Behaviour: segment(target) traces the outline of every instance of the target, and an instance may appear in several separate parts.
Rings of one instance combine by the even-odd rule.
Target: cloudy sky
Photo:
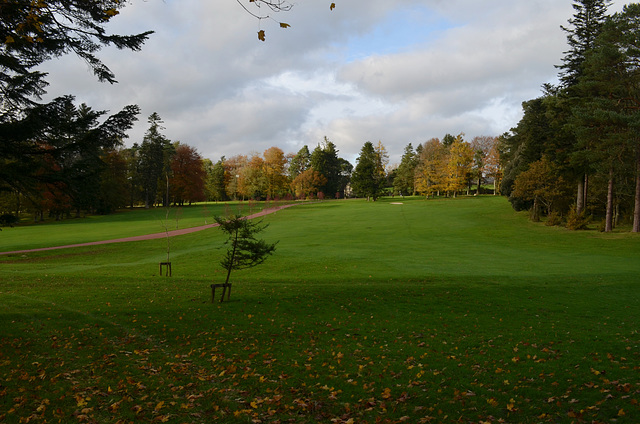
[[[407,143],[416,145],[434,137],[463,133],[468,141],[479,135],[500,135],[516,125],[521,116],[521,102],[540,96],[542,84],[556,81],[557,69],[566,48],[566,35],[560,29],[574,13],[571,0],[335,0],[336,8],[331,12],[329,0],[298,0],[290,12],[269,15],[274,19],[256,20],[234,0],[132,0],[107,27],[111,33],[136,33],[148,30],[155,31],[140,53],[105,48],[99,55],[116,74],[119,84],[98,83],[83,61],[71,55],[48,63],[44,69],[50,73],[49,97],[71,94],[94,109],[116,111],[129,104],[138,104],[143,112],[126,145],[142,141],[150,113],[157,112],[163,118],[167,138],[194,146],[202,155],[215,161],[224,156],[262,152],[273,145],[295,154],[305,143],[312,150],[326,136],[336,144],[340,155],[353,163],[365,141],[382,141],[391,155],[391,163],[398,162]],[[257,31],[266,31],[266,43],[258,40]],[[623,3],[616,2],[610,12],[620,11]],[[247,6],[260,15],[268,12]],[[278,21],[292,26],[281,30]]]

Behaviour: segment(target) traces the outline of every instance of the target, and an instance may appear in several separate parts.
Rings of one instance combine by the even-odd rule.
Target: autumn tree
[[[265,173],[264,159],[257,154],[254,154],[248,161],[246,165],[240,172],[240,181],[239,190],[243,197],[257,200],[265,196],[267,183]]]
[[[207,198],[217,202],[227,200],[225,172],[225,158],[224,156],[214,164],[208,159],[204,160],[206,176],[205,190],[207,194]]]
[[[438,138],[433,138],[421,145],[415,172],[415,177],[416,191],[422,195],[427,197],[438,194],[446,188],[445,179],[446,181],[446,160],[448,153],[448,149],[442,144]]]
[[[515,128],[501,137],[501,159],[504,172],[500,189],[501,193],[513,200],[510,196],[514,182],[518,175],[528,169],[530,164],[541,159],[549,145],[556,136],[544,97],[523,102],[523,116]],[[512,202],[513,207],[519,211],[520,205]]]
[[[326,184],[326,179],[323,175],[311,168],[310,168],[297,175],[295,179],[291,183],[291,188],[297,198],[302,199],[313,196],[318,192],[320,187]]]
[[[271,147],[263,153],[264,162],[263,163],[265,187],[265,194],[268,199],[275,199],[288,193],[288,182],[286,172],[287,160],[283,151],[277,147]]]
[[[565,202],[569,199],[570,187],[559,173],[557,168],[545,156],[542,159],[531,164],[527,170],[518,175],[515,181],[513,191],[511,196],[515,197],[519,197],[525,201],[532,202],[531,207],[531,219],[534,221],[539,221],[541,212],[543,209],[549,214],[562,208],[560,203]]]
[[[202,201],[206,200],[205,195],[205,185],[206,175],[202,158],[195,148],[178,142],[174,146],[174,153],[172,156],[170,165],[172,176],[170,180],[170,189],[174,193],[169,197],[173,199],[173,203],[182,206],[185,202],[189,203]]]
[[[471,167],[474,153],[470,145],[464,141],[461,134],[454,139],[448,150],[449,152],[446,168],[446,172],[444,188],[447,193],[451,193],[455,197],[458,192],[464,188],[471,175]]]
[[[237,200],[243,196],[244,190],[244,169],[248,164],[248,157],[245,155],[237,155],[224,160],[225,174],[225,184],[227,196],[232,199]]]
[[[470,146],[474,153],[472,168],[472,174],[477,184],[477,193],[481,195],[481,186],[492,170],[490,168],[491,165],[489,156],[492,152],[492,150],[497,153],[494,148],[497,143],[497,138],[488,136],[477,136],[472,139]]]
[[[485,158],[484,167],[484,171],[487,177],[493,181],[493,194],[494,196],[498,194],[498,187],[500,187],[502,178],[503,171],[501,159],[500,142],[500,137],[495,137],[490,149]]]

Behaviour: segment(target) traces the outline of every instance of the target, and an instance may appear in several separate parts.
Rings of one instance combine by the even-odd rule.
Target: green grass
[[[8,227],[3,228],[0,234],[0,252],[5,252],[82,243],[157,233],[174,230],[206,225],[213,223],[213,215],[224,215],[227,209],[233,212],[240,211],[244,214],[249,214],[257,212],[262,209],[264,203],[234,202],[229,204],[217,203],[204,203],[181,207],[141,209],[125,209],[111,215],[104,216],[94,215],[79,219],[68,219],[31,225],[23,224],[14,228]]]
[[[263,422],[330,423],[419,422],[636,422],[640,411],[640,291],[640,239],[632,234],[567,231],[528,222],[525,214],[515,214],[503,198],[486,197],[442,200],[386,199],[378,202],[342,201],[300,205],[264,218],[270,225],[262,236],[269,241],[280,240],[275,255],[259,267],[232,274],[233,292],[230,302],[210,304],[210,284],[225,278],[219,266],[223,236],[216,228],[172,239],[173,278],[158,277],[158,262],[166,257],[166,239],[0,257],[0,422],[209,422],[240,423]],[[101,237],[103,224],[128,227],[126,223],[102,223],[117,217],[96,218],[83,237]],[[33,237],[31,227],[21,227],[25,238]],[[41,233],[63,224],[37,227]]]

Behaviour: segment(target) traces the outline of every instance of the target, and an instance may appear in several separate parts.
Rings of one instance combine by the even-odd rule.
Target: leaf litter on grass
[[[252,305],[208,312],[208,325],[194,326],[196,310],[180,312],[178,317],[140,310],[128,316],[138,335],[123,328],[81,321],[62,329],[51,325],[49,320],[18,323],[22,329],[2,339],[1,361],[3,422],[65,421],[90,422],[351,422],[491,422],[605,422],[611,419],[626,422],[637,413],[639,400],[637,334],[615,335],[585,348],[583,342],[565,338],[551,339],[544,328],[517,328],[490,314],[484,316],[478,311],[450,311],[448,316],[407,303],[400,311],[390,311],[376,298],[337,302],[328,312],[324,301],[296,298],[270,306]],[[307,317],[294,315],[295,303],[310,311]],[[398,320],[397,313],[407,315],[404,322]]]

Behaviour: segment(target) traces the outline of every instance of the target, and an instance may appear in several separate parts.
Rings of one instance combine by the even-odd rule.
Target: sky
[[[95,109],[116,113],[128,104],[138,104],[143,112],[124,144],[141,143],[151,114],[157,112],[164,122],[163,134],[172,141],[188,144],[214,162],[224,156],[261,154],[273,145],[293,154],[306,145],[312,150],[327,137],[338,148],[338,155],[354,163],[365,141],[382,142],[390,155],[391,164],[398,163],[408,142],[415,146],[434,137],[464,133],[467,142],[476,136],[499,136],[516,126],[522,115],[522,102],[541,96],[542,84],[557,82],[558,66],[568,46],[561,25],[565,26],[574,13],[571,0],[334,0],[336,7],[330,11],[330,0],[298,0],[288,12],[274,13],[241,0],[251,11],[271,18],[259,20],[247,13],[236,0],[131,0],[105,28],[111,33],[129,34],[155,30],[139,53],[107,47],[97,54],[115,74],[119,84],[99,83],[82,60],[70,54],[46,63],[41,69],[49,73],[48,99],[68,94]],[[620,11],[624,3],[614,2],[609,12]],[[265,31],[266,41],[257,40],[260,29]],[[279,22],[291,25],[282,30]]]

